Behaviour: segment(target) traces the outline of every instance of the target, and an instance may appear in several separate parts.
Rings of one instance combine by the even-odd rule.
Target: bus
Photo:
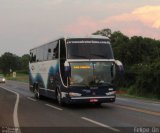
[[[31,91],[34,92],[34,96],[37,98],[41,98],[43,96],[51,98],[57,100],[60,105],[64,104],[81,103],[93,103],[98,104],[111,102],[115,102],[116,96],[116,90],[113,83],[116,73],[116,66],[122,69],[122,63],[119,61],[114,59],[113,53],[109,38],[95,35],[84,37],[62,37],[57,39],[53,41],[37,47],[30,50],[29,75],[29,86]]]

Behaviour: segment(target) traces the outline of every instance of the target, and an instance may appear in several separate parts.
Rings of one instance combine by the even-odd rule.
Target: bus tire
[[[62,96],[59,88],[58,90],[57,88],[56,93],[56,98],[59,105],[63,106],[64,104],[64,102],[62,100]]]
[[[34,95],[36,99],[40,99],[41,97],[39,90],[38,84],[35,84],[34,89]]]

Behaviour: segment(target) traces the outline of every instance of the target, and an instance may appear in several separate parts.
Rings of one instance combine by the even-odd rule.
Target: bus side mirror
[[[68,62],[69,61],[65,61],[64,66],[66,76],[69,77],[70,75],[71,68]]]
[[[119,73],[122,74],[124,73],[124,68],[122,62],[118,60],[115,60],[115,64],[118,68]]]

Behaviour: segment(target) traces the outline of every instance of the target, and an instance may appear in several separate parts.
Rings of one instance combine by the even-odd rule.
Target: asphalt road
[[[45,98],[41,100],[38,100],[34,98],[32,93],[29,90],[28,84],[14,81],[7,81],[7,84],[0,84],[0,133],[7,133],[12,132],[23,133],[42,133],[57,132],[74,133],[78,133],[85,132],[89,133],[114,132],[139,133],[142,131],[146,131],[160,133],[160,103],[151,101],[138,100],[127,98],[122,98],[118,97],[115,103],[109,104],[111,103],[103,104],[100,107],[91,105],[78,105],[61,107],[54,101],[50,99]],[[156,126],[158,128],[152,128]]]

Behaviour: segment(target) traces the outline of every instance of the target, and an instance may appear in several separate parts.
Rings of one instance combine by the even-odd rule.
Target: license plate
[[[90,102],[98,102],[98,99],[90,99]]]

